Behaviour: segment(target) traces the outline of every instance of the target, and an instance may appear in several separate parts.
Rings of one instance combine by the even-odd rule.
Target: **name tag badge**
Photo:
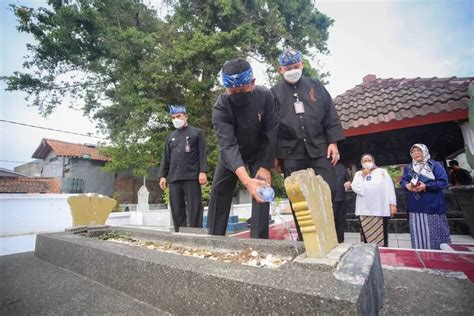
[[[411,180],[412,181],[410,181],[412,185],[416,187],[418,184],[418,179],[415,175]]]
[[[189,153],[190,151],[189,136],[186,136],[185,151],[185,152]]]
[[[371,181],[371,175],[369,175],[366,177],[366,181]]]
[[[297,102],[294,102],[294,107],[296,115],[297,114],[301,114],[305,113],[303,102],[299,101],[295,101]]]

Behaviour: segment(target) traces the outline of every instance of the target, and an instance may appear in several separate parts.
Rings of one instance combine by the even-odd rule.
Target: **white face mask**
[[[297,68],[299,69],[293,69],[285,72],[283,75],[286,81],[290,83],[295,83],[301,78],[302,74],[302,68]]]
[[[180,129],[185,125],[185,121],[181,119],[173,119],[172,122],[174,126],[176,129]]]
[[[372,162],[365,162],[367,163],[362,163],[362,167],[366,169],[372,169],[374,167],[374,163]]]

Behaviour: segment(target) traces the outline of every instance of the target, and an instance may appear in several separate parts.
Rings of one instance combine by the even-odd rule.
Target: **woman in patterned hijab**
[[[441,243],[451,243],[449,227],[446,216],[447,209],[442,189],[448,188],[448,177],[446,171],[440,162],[431,159],[427,146],[423,144],[414,144],[409,151],[413,161],[405,166],[404,173],[400,184],[402,188],[407,191],[407,207],[409,214],[409,220],[412,248],[419,249],[440,249]]]

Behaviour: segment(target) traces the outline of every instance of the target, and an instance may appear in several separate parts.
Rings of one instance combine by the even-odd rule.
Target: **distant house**
[[[0,168],[0,177],[4,178],[5,177],[15,177],[13,178],[22,177],[30,177],[30,175],[21,173],[16,171],[8,170],[10,169]]]
[[[93,192],[109,196],[113,196],[115,173],[102,170],[102,167],[111,159],[98,152],[97,146],[90,144],[78,144],[55,140],[47,139],[43,139],[31,158],[43,159],[43,167],[41,173],[41,177],[51,177],[59,180],[62,193],[86,193]]]
[[[53,178],[43,178],[33,177],[29,175],[3,168],[0,168],[0,193],[60,193],[60,189],[59,184],[57,180]]]
[[[40,177],[43,165],[43,160],[39,159],[35,159],[34,161],[30,162],[14,167],[14,171],[22,174],[31,176]]]

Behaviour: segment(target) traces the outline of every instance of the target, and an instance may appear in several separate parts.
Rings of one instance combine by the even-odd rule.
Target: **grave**
[[[37,235],[35,256],[41,260],[83,276],[167,312],[174,314],[250,314],[267,313],[286,314],[327,313],[376,314],[383,302],[383,279],[378,250],[375,245],[364,245],[351,248],[342,256],[337,265],[333,266],[322,263],[301,263],[293,260],[305,250],[302,242],[249,239],[240,239],[218,236],[185,234],[130,228],[111,227],[107,229],[90,228],[86,234],[60,233]],[[263,258],[270,256],[284,258],[288,261],[277,268],[265,268],[165,252],[96,238],[107,233],[141,241],[145,244],[158,243],[226,253],[251,250],[261,254]]]
[[[298,211],[298,218],[304,230],[305,243],[290,241],[279,241],[255,239],[239,239],[198,234],[163,232],[132,228],[100,226],[82,226],[64,233],[46,234],[37,236],[35,255],[39,259],[81,275],[150,305],[160,310],[174,314],[256,314],[269,312],[279,314],[314,314],[319,313],[342,314],[377,314],[383,304],[384,284],[378,249],[376,245],[338,246],[335,233],[329,186],[310,169],[293,173],[285,183],[289,198]]]

